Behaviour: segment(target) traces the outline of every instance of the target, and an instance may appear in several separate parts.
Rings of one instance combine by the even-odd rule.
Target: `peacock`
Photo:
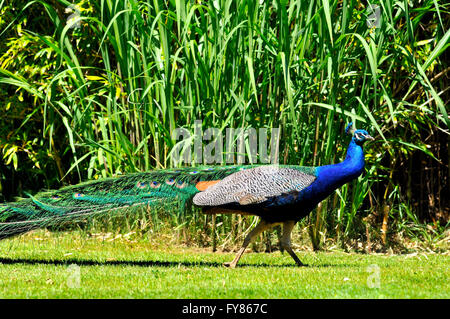
[[[324,199],[340,187],[361,175],[365,165],[363,147],[364,142],[373,139],[366,130],[355,129],[350,122],[345,131],[352,136],[344,161],[336,164],[314,167],[308,167],[289,165],[248,165],[205,167],[206,166],[169,169],[124,175],[119,177],[87,182],[53,191],[43,192],[15,202],[0,204],[0,239],[6,238],[25,233],[34,229],[64,225],[107,214],[113,215],[121,211],[146,206],[152,208],[174,202],[184,209],[189,209],[193,206],[201,207],[203,212],[208,214],[229,213],[249,214],[259,216],[259,222],[245,238],[242,246],[233,260],[223,265],[230,268],[235,267],[249,244],[260,234],[276,225],[282,225],[281,247],[288,252],[298,266],[304,266],[291,247],[291,233],[296,223],[307,215]]]

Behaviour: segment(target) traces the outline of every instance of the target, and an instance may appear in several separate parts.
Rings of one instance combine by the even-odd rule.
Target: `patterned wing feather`
[[[199,206],[216,206],[234,203],[238,203],[241,205],[255,204],[263,202],[269,198],[295,191],[299,192],[311,184],[316,179],[315,168],[304,168],[284,166],[260,166],[253,168],[239,171],[230,175],[203,191],[196,194],[193,198],[193,203]]]

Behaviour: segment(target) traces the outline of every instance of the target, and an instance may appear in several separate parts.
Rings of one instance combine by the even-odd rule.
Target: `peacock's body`
[[[90,182],[63,188],[59,190],[39,194],[20,201],[0,205],[0,240],[38,228],[59,225],[66,223],[79,221],[91,216],[110,214],[123,209],[138,206],[154,206],[174,202],[181,203],[180,208],[195,205],[203,208],[206,213],[243,213],[261,216],[261,222],[249,233],[235,259],[226,266],[235,267],[248,244],[261,232],[279,223],[283,224],[282,246],[294,259],[298,265],[302,264],[290,247],[290,234],[296,222],[309,214],[317,205],[337,188],[359,176],[364,171],[364,157],[362,146],[365,141],[372,138],[365,130],[352,130],[352,137],[345,160],[338,164],[315,167],[304,167],[288,165],[266,165],[207,167],[172,169],[126,175],[122,177]]]

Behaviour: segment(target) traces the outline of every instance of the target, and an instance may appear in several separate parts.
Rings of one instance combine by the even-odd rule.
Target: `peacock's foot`
[[[232,269],[236,267],[236,266],[237,265],[232,262],[224,262],[223,265],[225,267]]]
[[[303,263],[299,260],[296,260],[295,262],[296,266],[301,267],[308,267],[308,264]]]

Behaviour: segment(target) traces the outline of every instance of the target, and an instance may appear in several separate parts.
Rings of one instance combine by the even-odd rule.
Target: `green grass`
[[[279,253],[246,253],[237,268],[233,270],[222,267],[220,263],[231,260],[235,253],[214,253],[205,249],[186,248],[140,241],[134,242],[123,239],[109,241],[79,236],[76,232],[56,235],[40,232],[34,234],[0,242],[0,298],[448,298],[450,291],[448,283],[450,256],[444,255],[415,253],[407,255],[370,255],[339,252],[298,252],[299,257],[309,266],[300,268],[294,266],[290,256]],[[370,288],[367,283],[373,273],[368,270],[370,265],[378,265],[380,272],[380,288]],[[80,265],[80,287],[70,288],[71,264]]]

